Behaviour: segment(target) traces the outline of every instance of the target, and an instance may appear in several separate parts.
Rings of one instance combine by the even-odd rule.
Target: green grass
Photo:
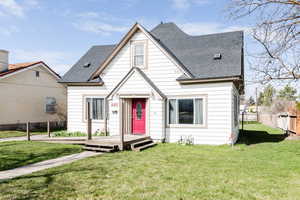
[[[245,126],[246,130],[238,144],[233,147],[227,145],[217,146],[202,145],[186,146],[175,144],[162,144],[141,152],[122,152],[111,154],[106,154],[89,158],[69,164],[20,177],[0,184],[0,199],[75,199],[80,200],[103,199],[107,200],[124,199],[132,200],[145,199],[151,200],[156,199],[170,200],[177,199],[191,199],[212,200],[218,199],[227,200],[254,200],[258,199],[265,200],[290,200],[299,199],[300,195],[300,145],[300,141],[288,141],[276,139],[280,134],[273,134],[258,124],[261,130],[253,131],[253,126]],[[258,137],[261,132],[262,139],[253,138],[253,134]]]
[[[57,144],[41,142],[36,142],[30,141],[32,142],[22,141],[15,141],[13,142],[0,142],[0,171],[14,168],[34,163],[41,161],[46,160],[71,154],[80,152],[82,147],[74,145]]]
[[[283,130],[282,130],[278,128],[273,128],[263,124],[256,122],[245,122],[245,130],[252,131],[264,131],[270,134],[282,134],[284,133]]]
[[[26,136],[26,131],[0,131],[0,138],[16,137]],[[47,132],[42,132],[36,131],[38,132],[31,132],[31,135],[34,135],[47,134]]]

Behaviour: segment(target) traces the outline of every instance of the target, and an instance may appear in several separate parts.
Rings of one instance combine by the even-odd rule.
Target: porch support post
[[[87,128],[88,140],[91,140],[92,138],[92,123],[90,113],[90,108],[91,110],[90,106],[90,102],[88,102],[87,107]]]
[[[123,123],[123,101],[125,101],[121,98],[120,97],[119,104],[119,123],[120,127],[119,127],[120,143],[120,150],[123,151],[124,149],[124,138]]]

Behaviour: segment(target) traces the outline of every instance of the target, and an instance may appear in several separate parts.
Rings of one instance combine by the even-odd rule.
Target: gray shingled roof
[[[97,70],[105,59],[112,51],[115,46],[116,45],[100,45],[98,46],[94,46],[89,49],[86,54],[82,56],[79,60],[63,77],[60,81],[60,82],[79,83],[84,82],[88,82],[88,80],[93,72]],[[103,80],[97,79],[93,80],[89,82],[100,82]],[[87,69],[83,66],[87,64],[90,63],[90,65]]]
[[[167,23],[165,24],[160,24],[151,31],[151,34],[167,47],[176,57],[191,73],[196,78],[212,78],[217,77],[240,76],[242,75],[242,58],[243,36],[243,32],[241,31],[230,32],[196,36],[190,36],[183,32],[173,23]],[[214,55],[220,53],[222,56],[220,60],[214,60]]]
[[[200,78],[198,79],[209,78],[239,76],[243,76],[243,62],[242,58],[243,56],[242,52],[243,44],[243,32],[241,31],[230,32],[196,36],[191,36],[185,33],[173,23],[164,23],[157,26],[149,33],[169,52],[171,53],[174,58],[194,76],[193,78]],[[101,64],[107,56],[111,53],[113,48],[116,45],[109,45],[107,46],[94,46],[64,75],[61,82],[87,82],[91,75]],[[222,57],[220,60],[214,60],[214,55],[220,53]],[[84,68],[83,64],[90,62],[91,66],[88,68]],[[179,79],[186,79],[186,77],[179,77]]]

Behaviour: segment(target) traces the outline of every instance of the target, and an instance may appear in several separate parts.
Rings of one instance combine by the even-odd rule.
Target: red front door
[[[146,104],[146,99],[133,99],[132,102],[132,133],[135,134],[145,134],[146,116],[146,108],[145,110]]]

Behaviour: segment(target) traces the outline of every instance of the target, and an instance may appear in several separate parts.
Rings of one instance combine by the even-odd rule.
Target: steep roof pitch
[[[89,79],[92,73],[94,73],[109,55],[112,51],[114,49],[115,45],[97,45],[99,46],[94,46],[90,48],[86,54],[82,56],[76,64],[65,74],[60,82],[74,83],[89,82]],[[101,78],[97,81],[102,82]],[[90,82],[95,82],[96,80],[92,81]],[[89,65],[88,67],[85,65]]]
[[[168,23],[164,24],[160,24],[150,32],[173,53],[194,76],[194,78],[212,78],[217,77],[242,76],[242,68],[243,62],[242,58],[243,38],[243,32],[239,31],[213,34],[198,36],[192,36],[188,35],[181,30],[173,23]],[[221,54],[221,59],[214,59],[214,54]]]
[[[8,69],[7,71],[0,72],[0,78],[3,78],[9,75],[13,75],[15,73],[20,72],[20,71],[29,69],[29,68],[37,66],[41,64],[48,70],[57,78],[59,79],[60,78],[59,74],[58,74],[54,71],[47,65],[42,61],[37,61],[35,62],[27,62],[23,63],[9,64]]]
[[[178,79],[196,79],[228,77],[243,76],[243,32],[239,31],[206,35],[198,36],[191,36],[185,33],[173,23],[164,23],[157,26],[151,31],[147,33],[184,69],[189,76],[183,76]],[[123,40],[118,45],[98,46],[93,47],[67,72],[61,81],[62,82],[101,82],[101,79],[91,80],[90,77],[94,75],[111,54]],[[214,59],[214,54],[221,54],[221,59]],[[84,68],[85,63],[91,63],[90,68]]]

